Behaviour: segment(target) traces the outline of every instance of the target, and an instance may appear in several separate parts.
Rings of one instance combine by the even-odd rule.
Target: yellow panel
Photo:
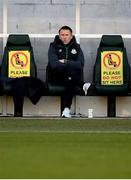
[[[9,54],[8,70],[8,77],[12,78],[21,77],[30,77],[30,52],[28,51],[21,50],[19,51],[10,51]]]
[[[123,53],[120,51],[105,51],[101,53],[101,84],[104,85],[123,85]]]

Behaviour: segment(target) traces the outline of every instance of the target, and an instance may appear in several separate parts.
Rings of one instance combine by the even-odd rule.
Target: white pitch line
[[[74,133],[89,134],[94,134],[92,133],[97,134],[131,134],[131,131],[119,131],[121,130],[115,131],[76,131],[78,130],[74,131],[76,130],[72,131],[59,131],[45,130],[46,131],[42,130],[38,131],[36,130],[28,131],[24,130],[26,131],[22,130],[21,131],[15,130],[17,131],[13,130],[15,131],[11,130],[0,130],[0,133],[56,133],[60,134],[59,133],[66,134],[70,133],[68,134]]]

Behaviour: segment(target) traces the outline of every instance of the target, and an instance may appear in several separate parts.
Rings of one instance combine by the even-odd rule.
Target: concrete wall
[[[50,33],[57,34],[58,29],[63,25],[68,25],[72,27],[75,33],[76,20],[75,19],[75,6],[76,0],[21,0],[8,0],[8,33],[33,33],[37,34],[42,33]],[[80,11],[80,34],[90,34],[94,33],[107,34],[131,34],[131,0],[81,0]],[[45,70],[48,60],[47,55],[48,49],[50,42],[54,39],[50,38],[31,38],[31,42],[34,49],[34,53],[37,67],[38,75],[39,78],[44,81],[45,79]],[[84,80],[92,82],[93,72],[93,67],[95,60],[98,44],[99,46],[100,39],[92,39],[86,38],[80,40],[81,44],[85,57]],[[131,63],[131,39],[124,39],[125,45],[127,49],[128,57],[130,65]],[[2,0],[0,0],[0,31],[2,34],[2,26],[3,22],[2,11]],[[82,113],[85,112],[87,115],[87,109],[84,104],[84,106],[82,106],[83,99],[82,98],[76,98],[79,102],[79,104],[76,102],[78,108],[80,103],[83,108]],[[103,104],[99,103],[98,104],[99,107],[97,111],[96,110],[98,116],[102,114],[99,110],[100,107],[103,108],[103,105],[107,102],[102,100]],[[0,38],[0,60],[2,55],[2,42]],[[93,100],[89,97],[88,101],[90,102]],[[78,112],[79,108],[74,111]],[[120,108],[118,108],[118,116]],[[121,102],[120,98],[117,100]],[[107,114],[105,111],[103,115]],[[99,102],[98,98],[97,101]]]

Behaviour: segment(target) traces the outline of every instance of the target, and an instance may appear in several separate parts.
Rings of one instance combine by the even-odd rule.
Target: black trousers
[[[65,107],[71,108],[72,101],[73,97],[75,94],[75,89],[79,87],[79,88],[82,92],[83,90],[82,88],[84,83],[83,81],[82,74],[81,70],[75,69],[72,67],[68,67],[64,69],[56,69],[55,72],[56,70],[55,81],[56,81],[63,84],[65,87],[66,85],[66,91],[64,95],[63,94],[61,98],[62,102],[62,112]]]

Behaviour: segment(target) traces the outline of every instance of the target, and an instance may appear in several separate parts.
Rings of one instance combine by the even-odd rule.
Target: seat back
[[[1,76],[3,87],[3,93],[7,95],[11,95],[12,93],[12,80],[16,78],[29,77],[37,77],[36,66],[34,59],[33,51],[29,37],[27,34],[23,34],[19,35],[12,34],[8,36],[7,43],[5,48],[1,65]]]
[[[127,57],[126,49],[125,49],[123,40],[121,36],[119,35],[103,35],[101,39],[100,44],[98,48],[95,65],[94,66],[94,81],[96,89],[97,92],[104,95],[107,94],[120,94],[127,93],[129,88],[130,80],[130,68]]]
[[[4,50],[4,53],[1,66],[1,77],[7,78],[26,77],[36,77],[36,67],[34,59],[33,50],[30,41],[29,36],[26,34],[19,35],[12,34],[8,37],[6,46]]]

